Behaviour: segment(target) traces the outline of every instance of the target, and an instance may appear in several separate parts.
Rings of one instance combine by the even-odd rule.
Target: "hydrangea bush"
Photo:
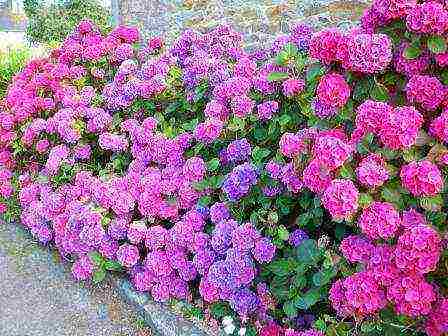
[[[15,78],[0,109],[1,211],[7,220],[18,218],[42,244],[53,244],[64,258],[72,262],[75,279],[101,282],[109,271],[126,271],[137,290],[147,292],[158,302],[183,301],[191,314],[204,317],[212,327],[221,318],[226,334],[275,336],[368,335],[418,335],[441,336],[448,332],[447,178],[448,174],[448,89],[447,54],[448,10],[443,2],[376,0],[363,16],[361,25],[347,32],[332,28],[317,32],[302,24],[291,27],[291,34],[279,37],[269,49],[245,51],[241,35],[224,25],[203,34],[188,29],[169,47],[157,36],[143,43],[136,28],[120,26],[104,37],[90,21],[83,21],[48,58],[31,61]]]

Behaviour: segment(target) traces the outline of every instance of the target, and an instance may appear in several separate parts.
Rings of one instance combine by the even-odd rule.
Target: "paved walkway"
[[[71,276],[69,266],[62,263],[55,252],[36,243],[25,230],[16,225],[0,222],[0,336],[138,336],[149,336],[151,332],[141,329],[138,317],[133,309],[120,296],[109,280],[97,286],[88,285],[75,282]]]

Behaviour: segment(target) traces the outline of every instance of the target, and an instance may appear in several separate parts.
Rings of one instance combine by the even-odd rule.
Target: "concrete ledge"
[[[175,313],[166,305],[152,301],[147,293],[139,293],[134,290],[132,284],[126,279],[117,278],[113,280],[122,295],[142,313],[145,321],[157,336],[219,336],[217,335],[212,335],[208,332],[201,329],[197,326]],[[223,336],[223,333],[218,334]]]

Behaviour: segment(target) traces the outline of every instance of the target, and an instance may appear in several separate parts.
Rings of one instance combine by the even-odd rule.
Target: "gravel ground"
[[[32,237],[18,225],[0,222],[0,336],[132,336],[150,336],[152,332],[141,326],[141,319],[132,307],[125,302],[112,284],[110,279],[97,286],[75,282],[71,276],[69,266],[62,263],[57,254],[53,251],[36,243]]]

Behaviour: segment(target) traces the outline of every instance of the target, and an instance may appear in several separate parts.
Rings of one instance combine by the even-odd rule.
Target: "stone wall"
[[[318,28],[331,25],[350,25],[357,21],[370,0],[118,0],[121,23],[136,25],[143,29],[147,35],[153,35],[162,34],[169,40],[176,36],[180,31],[186,28],[192,28],[200,30],[205,30],[222,23],[230,24],[244,34],[247,43],[264,43],[276,35],[288,32],[288,27],[291,22],[305,21]]]

